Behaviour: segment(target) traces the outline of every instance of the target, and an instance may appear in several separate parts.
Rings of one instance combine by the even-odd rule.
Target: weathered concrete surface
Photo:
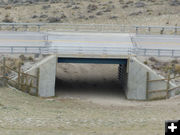
[[[50,97],[55,96],[55,83],[56,71],[56,67],[57,59],[55,55],[50,55],[52,56],[49,56],[45,58],[34,66],[29,70],[26,72],[34,75],[38,74],[37,73],[37,68],[40,68],[39,86],[39,91],[38,95],[41,97]],[[35,93],[36,92],[32,90],[31,93]]]
[[[146,100],[146,86],[147,72],[149,72],[149,76],[150,80],[162,79],[163,77],[159,75],[154,71],[150,68],[142,63],[134,57],[133,57],[129,59],[128,80],[128,85],[126,91],[126,95],[128,99],[141,100]],[[166,81],[158,81],[156,82],[150,82],[148,86],[149,91],[154,90],[162,90],[167,88],[167,84]],[[149,94],[149,99],[156,99],[163,98],[166,96],[166,92],[157,92],[155,93]],[[177,92],[177,90],[175,90],[168,93],[168,95],[169,97],[174,96]],[[176,85],[172,82],[170,82],[170,87],[175,87]]]

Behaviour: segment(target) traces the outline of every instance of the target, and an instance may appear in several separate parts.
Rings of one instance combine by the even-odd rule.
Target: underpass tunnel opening
[[[56,96],[64,97],[65,96],[72,96],[81,97],[89,95],[102,96],[114,96],[119,97],[126,98],[125,93],[125,91],[127,87],[127,60],[125,59],[121,60],[117,59],[107,59],[109,60],[101,59],[70,59],[58,58],[57,70],[56,77],[56,83],[55,88]]]

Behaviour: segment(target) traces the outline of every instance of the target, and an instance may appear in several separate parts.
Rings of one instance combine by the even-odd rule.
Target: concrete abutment
[[[141,62],[135,57],[130,57],[128,60],[127,64],[119,64],[119,69],[118,67],[119,72],[118,76],[122,87],[124,88],[127,99],[134,100],[146,100],[147,98],[146,90],[147,86],[146,77],[147,79],[147,72],[149,72],[150,79],[162,79],[163,77],[157,74],[157,73]],[[35,74],[36,74],[36,70],[39,66],[40,70],[39,92],[40,93],[38,93],[40,97],[50,97],[55,96],[55,87],[56,69],[56,65],[58,61],[57,56],[53,55],[50,56],[46,57],[40,62],[36,64],[33,68],[28,71],[28,73]],[[158,90],[165,89],[167,85],[165,84],[168,84],[164,81],[160,81],[160,82],[153,83],[148,86],[150,91],[151,90]],[[157,98],[165,96],[166,92],[158,92],[155,94],[151,94],[150,93],[149,98]],[[169,93],[170,97],[175,95],[175,91],[173,91]],[[175,86],[171,81],[170,86],[170,87],[174,87]]]

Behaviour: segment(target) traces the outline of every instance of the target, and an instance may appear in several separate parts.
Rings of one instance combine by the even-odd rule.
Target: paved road
[[[179,49],[180,51],[180,36],[170,35],[163,35],[159,36],[158,34],[158,36],[152,35],[137,35],[133,37],[134,40],[139,48],[155,49]]]
[[[0,32],[0,46],[44,46],[45,44],[45,42],[46,34],[35,32]]]
[[[77,54],[75,53],[90,54],[100,54],[100,55],[105,53],[109,55],[112,54],[116,54],[127,55],[130,48],[133,48],[133,43],[132,45],[131,39],[129,34],[114,34],[94,33],[96,34],[88,33],[50,33],[48,40],[51,42],[52,48],[52,49],[56,50],[58,48],[57,54],[58,53],[70,53]]]
[[[30,32],[0,32],[0,53],[6,53],[13,52],[20,53],[24,52],[29,53],[40,53],[38,52],[44,53],[46,50],[46,53],[71,54],[83,54],[87,55],[91,54],[104,55],[127,55],[135,53],[133,49],[139,49],[135,54],[144,55],[162,55],[166,54],[171,55],[180,56],[180,36],[170,35],[172,36],[162,35],[140,35],[130,34],[108,33],[52,33],[40,33],[34,32],[36,33]],[[45,49],[42,48],[49,47]]]

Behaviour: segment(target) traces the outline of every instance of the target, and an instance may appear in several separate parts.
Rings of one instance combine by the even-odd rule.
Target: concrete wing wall
[[[50,97],[55,96],[55,83],[56,71],[56,67],[57,59],[55,55],[50,55],[52,56],[49,56],[45,58],[34,66],[29,70],[26,72],[34,75],[36,75],[37,71],[37,68],[40,68],[39,86],[39,91],[38,95],[41,97]],[[35,93],[35,91],[32,91],[32,93]]]
[[[159,75],[154,71],[150,68],[138,60],[134,57],[133,57],[129,59],[128,80],[128,84],[126,92],[126,95],[128,99],[141,100],[146,100],[146,88],[147,72],[149,72],[149,76],[150,80],[162,79],[163,77]],[[152,90],[159,90],[166,89],[167,85],[166,81],[159,81],[155,82],[149,83],[148,87],[149,91]],[[150,94],[149,97],[150,99],[161,98],[165,96],[166,96],[166,92],[155,92],[157,93]],[[176,85],[171,82],[170,85],[170,87],[174,87]]]

